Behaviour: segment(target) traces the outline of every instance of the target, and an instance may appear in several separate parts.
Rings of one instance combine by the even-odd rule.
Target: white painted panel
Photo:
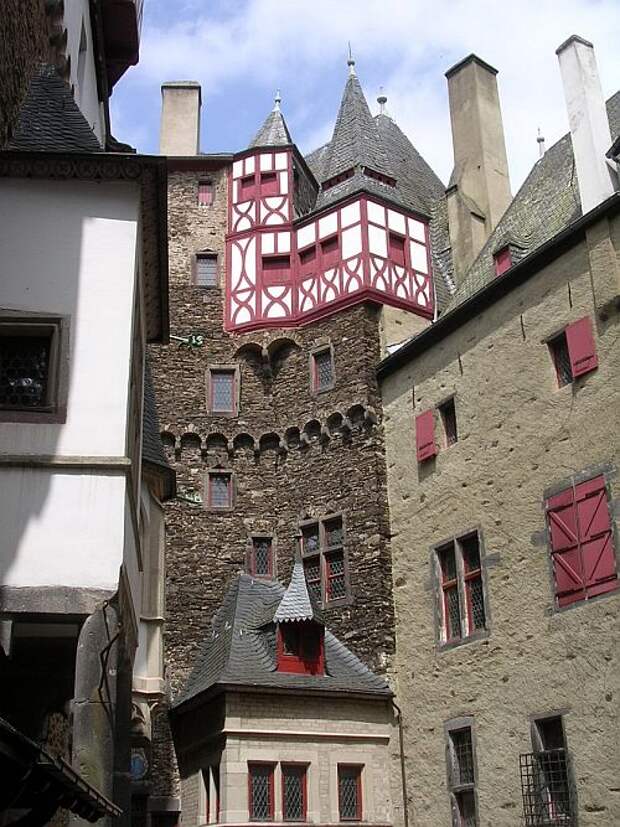
[[[427,256],[426,247],[410,241],[410,250],[411,264],[412,268],[423,273],[428,273]]]
[[[267,312],[267,318],[279,318],[284,317],[287,315],[284,307],[279,304],[272,304],[269,308]],[[263,294],[263,307],[268,302],[268,298]]]
[[[360,202],[355,202],[342,208],[341,213],[341,226],[347,226],[360,220]]]
[[[387,259],[387,242],[385,230],[379,228],[372,225],[368,226],[369,249],[371,253]]]
[[[279,184],[280,192],[284,195],[288,194],[288,172],[279,172]]]
[[[275,249],[275,234],[271,233],[266,233],[261,235],[262,239],[261,252],[264,254],[269,254],[274,253]]]
[[[337,213],[335,212],[327,215],[320,219],[319,220],[319,238],[321,239],[334,234],[337,232]]]
[[[278,253],[286,253],[290,252],[290,233],[286,232],[282,232],[277,234],[278,238]]]
[[[406,231],[405,222],[405,217],[400,213],[395,212],[394,210],[388,209],[388,225],[390,229],[403,235],[405,235]]]
[[[263,223],[269,226],[284,224],[284,220],[280,214],[276,213],[270,213],[267,218],[263,218]],[[264,215],[268,212],[264,209]]]
[[[234,230],[237,232],[253,228],[252,227],[252,221],[246,216],[242,216],[244,217],[239,218],[234,225]]]
[[[385,208],[371,201],[367,201],[367,205],[368,219],[382,226],[385,226]]]
[[[352,257],[350,256],[359,255],[362,251],[362,245],[361,226],[359,224],[342,231],[342,258],[345,259]]]
[[[396,295],[401,298],[406,299],[408,298],[407,292],[403,283],[399,282],[397,285],[396,290]]]
[[[247,278],[251,284],[256,284],[256,238],[252,237],[248,243],[245,259],[245,266]]]
[[[275,153],[275,170],[287,170],[287,153]]]
[[[426,239],[425,232],[425,225],[421,222],[415,219],[409,218],[407,220],[409,231],[409,235],[413,238],[425,244]]]
[[[269,171],[272,169],[273,155],[266,153],[262,153],[260,156],[260,171]]]
[[[231,244],[231,284],[233,291],[238,288],[240,281],[242,260],[240,251],[236,244]]]
[[[347,284],[346,293],[352,293],[360,289],[361,283],[357,279],[351,278]]]
[[[255,169],[255,156],[250,156],[245,159],[245,174],[250,175],[254,173]]]
[[[264,293],[272,299],[281,299],[284,295],[290,288],[286,286],[270,286],[268,290]]]
[[[243,174],[243,160],[238,160],[233,162],[233,178],[240,178]]]
[[[242,324],[251,320],[251,315],[247,307],[242,307],[236,315],[237,316],[233,316],[234,320],[234,324]]]
[[[312,223],[303,227],[302,227],[297,230],[297,247],[300,249],[316,241],[316,223]]]

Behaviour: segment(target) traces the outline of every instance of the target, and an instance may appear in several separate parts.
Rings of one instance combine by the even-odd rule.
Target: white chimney
[[[605,103],[599,78],[593,44],[577,35],[573,35],[556,50],[559,61],[569,121],[570,130],[583,214],[588,212],[613,194],[615,190],[615,173],[605,156],[611,145],[611,138]]]
[[[162,107],[160,137],[160,153],[164,155],[181,156],[191,156],[199,153],[200,127],[201,95],[201,85],[194,81],[175,81],[162,84]]]

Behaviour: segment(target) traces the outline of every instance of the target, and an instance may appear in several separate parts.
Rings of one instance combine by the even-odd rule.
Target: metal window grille
[[[480,553],[478,535],[473,535],[460,541],[464,570],[465,586],[467,606],[468,628],[469,633],[486,627],[486,618],[482,580]]]
[[[549,343],[549,347],[551,352],[557,375],[558,383],[559,387],[572,383],[573,379],[572,369],[570,359],[567,340],[565,332],[563,332]]]
[[[250,819],[264,821],[273,819],[273,787],[272,778],[274,769],[270,766],[255,765],[250,767]]]
[[[307,586],[309,590],[317,602],[321,603],[321,576],[320,557],[318,556],[304,560],[304,568]]]
[[[486,628],[486,617],[484,603],[482,580],[479,576],[468,581],[467,580],[468,600],[470,605],[471,621],[475,630]]]
[[[196,258],[196,284],[200,286],[209,287],[217,286],[217,255],[198,255]]]
[[[209,477],[209,504],[213,507],[229,507],[231,504],[231,480],[229,475],[225,474],[211,474]]]
[[[477,827],[475,796],[474,791],[463,791],[455,794],[455,814],[454,823],[455,827]]]
[[[253,569],[252,574],[260,576],[269,576],[272,572],[272,542],[270,538],[255,538],[253,541]]]
[[[346,584],[345,577],[344,556],[342,551],[330,553],[326,557],[327,579],[327,600],[335,600],[346,596]]]
[[[214,188],[212,182],[200,182],[198,188],[198,202],[199,206],[211,206],[214,201]]]
[[[0,336],[0,407],[12,409],[34,409],[48,406],[48,389],[51,343],[52,335],[42,336],[8,336]]]
[[[461,638],[462,634],[460,608],[460,600],[457,576],[456,557],[455,548],[453,544],[438,551],[442,577],[442,586],[444,605],[444,634],[446,640],[453,640]]]
[[[314,355],[315,381],[315,390],[320,391],[329,388],[333,382],[333,363],[331,350],[325,350]]]
[[[445,434],[446,444],[448,446],[455,444],[458,440],[456,413],[454,399],[450,399],[439,408]]]
[[[338,777],[339,811],[341,820],[357,820],[361,819],[360,785],[360,769],[356,767],[339,767]]]
[[[300,821],[305,819],[305,797],[304,793],[305,775],[305,768],[301,767],[282,766],[282,772],[283,794],[283,818],[287,821]]]
[[[234,371],[211,371],[212,412],[217,412],[230,413],[234,412],[234,394],[235,378]]]
[[[463,729],[451,731],[450,736],[452,747],[454,760],[452,770],[452,786],[457,787],[463,785],[475,783],[475,778],[471,730],[469,727]]]
[[[573,791],[570,782],[570,756],[563,748],[520,755],[520,766],[523,807],[524,827],[573,827],[576,823]]]

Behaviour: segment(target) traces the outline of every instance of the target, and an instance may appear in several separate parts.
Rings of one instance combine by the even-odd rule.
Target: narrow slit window
[[[213,254],[197,254],[196,257],[195,283],[199,286],[204,287],[217,287],[218,282],[217,275],[217,255]]]
[[[327,348],[312,355],[313,369],[313,387],[315,394],[328,390],[333,387],[334,381],[334,373],[333,356],[331,348]]]
[[[458,441],[458,437],[456,411],[454,397],[439,406],[439,410],[443,427],[446,447],[453,445]]]
[[[452,808],[454,815],[454,823],[460,827],[476,827],[478,823],[477,819],[475,789],[476,777],[471,726],[451,729],[448,733],[448,774]]]

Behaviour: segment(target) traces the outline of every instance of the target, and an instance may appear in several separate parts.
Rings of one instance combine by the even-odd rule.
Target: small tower
[[[325,673],[324,638],[325,630],[322,614],[316,605],[308,589],[301,560],[297,558],[294,565],[290,583],[274,615],[274,621],[277,625],[277,671],[290,673],[320,675]]]

